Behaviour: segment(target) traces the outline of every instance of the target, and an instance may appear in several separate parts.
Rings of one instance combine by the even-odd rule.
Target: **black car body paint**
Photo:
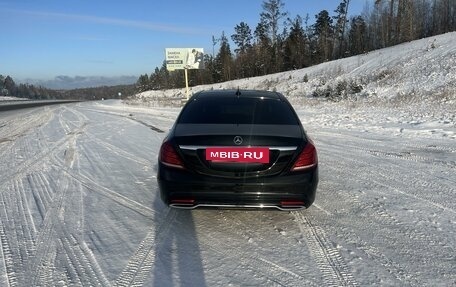
[[[295,111],[283,95],[274,92],[222,90],[201,92],[194,95],[185,105],[165,140],[160,151],[157,176],[161,197],[164,203],[173,207],[190,208],[210,206],[229,207],[269,207],[283,209],[307,208],[314,202],[318,180],[318,167],[316,149],[307,136]],[[249,157],[250,148],[260,147],[262,151],[268,147],[268,162],[237,162],[231,158],[225,161],[207,160],[206,148],[230,148],[237,147],[245,150]]]

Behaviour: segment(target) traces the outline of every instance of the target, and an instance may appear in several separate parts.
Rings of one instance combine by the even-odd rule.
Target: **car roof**
[[[261,90],[244,90],[228,89],[224,90],[213,90],[201,91],[197,93],[192,97],[196,98],[217,97],[223,96],[221,97],[227,97],[236,96],[250,98],[263,98],[278,99],[282,100],[284,96],[279,93],[271,91]]]

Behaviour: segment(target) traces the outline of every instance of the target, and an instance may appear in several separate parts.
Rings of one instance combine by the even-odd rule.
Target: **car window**
[[[179,123],[194,124],[262,124],[285,125],[298,125],[298,120],[289,104],[278,99],[271,99],[232,97],[225,97],[215,98],[199,98],[189,103],[183,111],[178,121]]]

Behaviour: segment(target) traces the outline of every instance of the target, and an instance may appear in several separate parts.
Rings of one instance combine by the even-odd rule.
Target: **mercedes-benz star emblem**
[[[234,141],[235,144],[238,145],[242,144],[243,140],[241,136],[235,136],[233,141]]]

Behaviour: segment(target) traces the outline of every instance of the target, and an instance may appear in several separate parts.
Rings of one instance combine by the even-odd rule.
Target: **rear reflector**
[[[163,142],[160,149],[159,157],[159,161],[168,166],[178,168],[184,168],[183,163],[179,156],[172,145],[168,142]]]
[[[312,142],[309,140],[307,144],[297,159],[291,170],[294,171],[302,170],[314,167],[316,166],[318,162],[317,153],[316,149]]]

